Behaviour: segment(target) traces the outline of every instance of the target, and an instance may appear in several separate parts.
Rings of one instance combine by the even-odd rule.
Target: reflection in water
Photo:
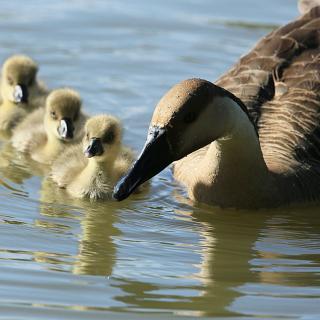
[[[253,222],[251,215],[244,215],[237,212],[230,212],[208,209],[210,210],[197,209],[190,211],[183,211],[179,208],[179,216],[184,215],[184,220],[188,221],[192,219],[194,223],[198,224],[200,239],[197,251],[201,253],[202,258],[196,265],[198,272],[186,274],[180,274],[178,268],[172,270],[167,281],[163,280],[158,283],[146,276],[145,281],[133,279],[121,280],[118,284],[124,294],[115,298],[127,305],[133,310],[171,310],[180,315],[207,316],[229,316],[238,314],[238,312],[230,309],[230,305],[241,295],[236,288],[244,284],[257,282],[259,278],[257,272],[251,270],[250,261],[255,258],[254,244],[259,236],[259,232],[264,225],[268,215],[259,215]],[[190,255],[187,244],[181,244],[180,254]],[[174,264],[174,258],[167,253],[167,264]],[[233,241],[237,236],[237,243]]]
[[[198,208],[191,214],[195,219],[205,225],[206,229],[202,234],[202,239],[201,243],[203,255],[203,259],[200,267],[201,271],[200,274],[203,287],[203,295],[198,300],[201,304],[202,314],[207,316],[218,315],[233,315],[238,314],[236,310],[231,310],[229,305],[241,295],[235,288],[246,283],[256,282],[258,278],[258,274],[251,270],[250,261],[255,258],[255,254],[254,245],[258,238],[261,229],[266,222],[267,216],[259,213],[253,220],[251,215],[243,213],[245,212],[221,210],[215,208],[214,212],[209,209],[206,210]]]
[[[293,286],[317,286],[318,278],[317,274],[320,270],[320,217],[316,208],[309,208],[295,209],[291,211],[284,212],[280,215],[272,216],[267,222],[265,228],[261,230],[260,241],[256,243],[255,249],[259,252],[259,259],[252,261],[252,264],[256,270],[260,272],[262,282],[271,284],[288,283]]]
[[[38,163],[32,160],[26,155],[15,150],[9,141],[0,144],[0,177],[7,179],[16,184],[21,185],[25,180],[30,178],[33,176],[41,176],[47,173],[50,167]]]
[[[5,142],[0,145],[0,174],[2,178],[8,179],[17,184],[21,184],[26,179],[30,178],[32,175],[26,168],[23,157],[18,154],[9,142]]]
[[[76,274],[83,274],[111,276],[116,259],[116,248],[112,237],[120,235],[120,231],[115,226],[117,219],[117,210],[111,205],[100,203],[93,207],[85,207],[85,213],[81,222],[82,232],[77,259],[75,262],[73,272]]]
[[[318,282],[320,243],[320,230],[319,218],[314,209],[301,209],[294,214],[290,211],[281,209],[274,211],[244,212],[203,207],[183,212],[201,226],[200,234],[201,238],[199,243],[202,256],[198,274],[189,275],[186,279],[198,279],[200,284],[178,285],[180,276],[177,268],[172,275],[175,279],[174,284],[163,282],[159,285],[154,281],[139,281],[129,279],[118,284],[126,294],[116,297],[119,301],[123,302],[134,310],[144,309],[155,310],[171,310],[181,315],[187,310],[189,315],[200,316],[231,316],[280,314],[284,316],[288,313],[286,302],[288,298],[293,299],[292,303],[296,304],[295,312],[302,315],[306,301],[296,297],[319,297],[320,293]],[[256,303],[260,298],[265,306],[263,312],[258,312],[261,305]],[[317,289],[312,291],[308,287]],[[310,299],[309,306],[313,303]],[[186,248],[185,254],[189,254]]]
[[[4,130],[0,130],[0,141],[1,141],[5,142],[9,140],[11,136],[11,133],[8,131]],[[1,101],[1,96],[0,98],[0,103]]]
[[[59,189],[51,180],[47,178],[43,179],[40,193],[41,197],[40,214],[47,217],[75,217],[71,209],[81,208],[80,222],[82,231],[79,235],[79,245],[78,252],[73,263],[72,272],[76,274],[95,275],[110,276],[116,259],[116,250],[113,241],[113,237],[119,235],[120,231],[114,226],[117,221],[116,217],[117,211],[116,205],[112,202],[92,202],[84,200],[73,199],[69,197],[63,189]],[[36,222],[37,226],[53,228],[52,224],[48,225],[48,221],[39,219]],[[54,228],[64,228],[55,223]]]
[[[319,258],[320,248],[320,227],[318,214],[312,209],[301,209],[294,214],[287,210],[248,212],[216,210],[204,214],[203,209],[193,211],[193,217],[205,224],[208,230],[203,233],[203,260],[201,264],[201,273],[204,292],[201,298],[203,315],[224,315],[228,313],[241,315],[246,314],[272,314],[275,307],[275,314],[287,315],[286,298],[297,296],[296,289],[300,290],[300,296],[310,296],[310,291],[303,292],[303,287],[310,286],[317,286],[317,274],[320,270]],[[258,296],[264,303],[264,313],[259,311],[261,305],[256,303]],[[303,300],[295,302],[303,309]],[[297,287],[292,291],[289,286]],[[320,289],[317,294],[319,297]]]

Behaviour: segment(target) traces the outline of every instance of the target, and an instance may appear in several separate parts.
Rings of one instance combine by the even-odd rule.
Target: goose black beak
[[[116,200],[121,201],[125,199],[140,185],[160,172],[175,160],[174,159],[167,140],[167,134],[164,128],[152,127],[149,130],[147,141],[140,155],[127,175],[121,179],[115,188],[113,196]]]
[[[27,103],[28,101],[28,91],[27,86],[19,84],[18,84],[14,87],[13,94],[13,101],[16,103]]]
[[[74,128],[71,119],[67,118],[62,118],[64,119],[61,119],[57,130],[59,135],[62,139],[71,139],[73,138],[73,134]]]
[[[87,148],[84,152],[84,153],[87,158],[91,158],[92,157],[101,155],[103,152],[103,148],[102,144],[101,139],[97,138],[92,138]]]

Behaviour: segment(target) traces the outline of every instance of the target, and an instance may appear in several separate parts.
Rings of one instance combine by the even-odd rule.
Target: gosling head
[[[85,135],[83,140],[84,154],[87,158],[92,158],[96,161],[103,162],[108,159],[114,159],[117,155],[119,151],[121,143],[122,131],[121,125],[118,119],[112,116],[108,115],[100,115],[92,117],[88,120],[85,126]]]
[[[115,189],[114,197],[118,200],[122,200],[129,196],[138,186],[164,169],[171,163],[180,159],[198,149],[220,138],[224,137],[230,133],[234,125],[230,110],[227,106],[236,105],[235,109],[241,113],[246,112],[246,108],[240,100],[227,91],[215,85],[208,81],[200,79],[190,79],[181,82],[170,89],[161,99],[155,109],[149,128],[146,143],[138,159],[131,170],[119,183]]]
[[[81,106],[82,102],[80,96],[76,91],[66,88],[61,89],[53,90],[48,96],[46,100],[46,108],[45,112],[44,123],[48,136],[52,136],[62,141],[72,141],[77,134],[80,129],[78,123],[81,110]]]
[[[7,59],[3,65],[2,70],[1,88],[1,92],[3,99],[12,102],[16,104],[27,104],[30,98],[36,90],[37,85],[36,78],[38,67],[36,63],[30,58],[26,56],[22,55],[14,55]]]

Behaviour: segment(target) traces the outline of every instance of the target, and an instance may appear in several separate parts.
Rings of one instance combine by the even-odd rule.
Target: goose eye
[[[189,123],[193,122],[196,118],[196,113],[192,112],[189,113],[185,115],[183,120],[184,120],[185,123]]]
[[[57,119],[56,113],[53,111],[51,111],[50,114],[51,118],[55,120]]]
[[[12,78],[10,76],[9,78],[8,76],[7,81],[9,85],[13,85],[14,82]]]

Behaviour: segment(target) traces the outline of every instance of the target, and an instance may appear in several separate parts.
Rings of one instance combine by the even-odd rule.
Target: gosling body
[[[0,130],[10,132],[16,125],[36,108],[43,107],[48,91],[44,85],[37,80],[38,65],[30,58],[23,55],[14,55],[6,60],[2,68],[0,83],[0,93],[1,97],[0,112]]]
[[[54,163],[52,167],[51,177],[61,188],[65,188],[69,195],[75,198],[88,198],[92,200],[103,199],[111,199],[114,186],[119,179],[127,172],[133,161],[134,157],[132,151],[121,144],[122,131],[120,121],[113,117],[108,115],[101,115],[90,118],[85,125],[85,134],[82,144],[71,148],[64,154],[61,155]]]
[[[52,91],[47,98],[45,109],[40,109],[36,110],[25,118],[13,131],[13,135],[11,140],[14,147],[19,151],[29,154],[33,160],[46,164],[51,164],[54,159],[70,145],[79,143],[83,136],[83,128],[87,117],[82,111],[82,103],[79,94],[73,89],[63,88]]]

